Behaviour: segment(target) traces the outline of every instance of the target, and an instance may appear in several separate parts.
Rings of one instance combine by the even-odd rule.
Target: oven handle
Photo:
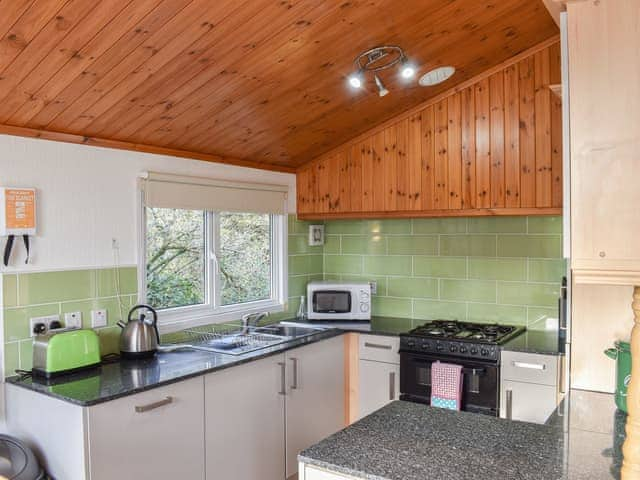
[[[469,374],[474,375],[481,376],[486,374],[486,368],[480,367],[481,368],[467,367],[463,367],[462,374]],[[431,364],[434,361],[422,358],[410,357],[410,361],[414,363],[427,363]]]

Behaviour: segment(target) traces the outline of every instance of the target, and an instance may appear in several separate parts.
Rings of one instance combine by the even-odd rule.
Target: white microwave
[[[338,282],[326,281],[314,281],[307,284],[307,315],[310,320],[369,320],[371,316],[371,287],[369,283]]]

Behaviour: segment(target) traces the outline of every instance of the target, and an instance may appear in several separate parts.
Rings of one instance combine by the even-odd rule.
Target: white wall
[[[119,245],[120,265],[136,265],[137,177],[146,170],[212,178],[285,185],[289,185],[289,213],[295,212],[295,175],[225,165],[173,157],[0,135],[0,186],[37,187],[37,213],[38,233],[32,240],[32,262],[25,266],[22,260],[25,254],[21,240],[16,242],[12,257],[13,263],[7,268],[0,264],[0,273],[105,267],[113,266],[112,238],[117,238]],[[2,276],[0,274],[0,379],[4,378],[3,367]],[[4,385],[0,380],[0,433],[4,430]],[[4,238],[0,238],[0,252],[4,250]]]
[[[32,241],[32,262],[27,267],[17,259],[24,258],[22,241],[15,242],[13,265],[1,271],[7,272],[111,266],[113,262],[112,238],[117,238],[120,248],[120,262],[124,265],[136,265],[136,179],[143,171],[153,171],[214,178],[288,185],[290,189],[289,200],[289,212],[295,212],[295,175],[225,165],[166,156],[0,135],[0,186],[33,187],[38,188],[37,205],[38,234]]]

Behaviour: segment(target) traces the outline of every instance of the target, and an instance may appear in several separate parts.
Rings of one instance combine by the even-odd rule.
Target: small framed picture
[[[309,246],[320,246],[324,244],[324,225],[309,225],[309,238],[308,240]]]

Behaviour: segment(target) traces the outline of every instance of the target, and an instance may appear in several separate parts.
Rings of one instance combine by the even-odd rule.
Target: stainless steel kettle
[[[157,313],[151,306],[142,304],[134,306],[129,313],[127,324],[119,320],[118,324],[122,329],[120,340],[120,350],[122,357],[135,359],[152,357],[157,351],[160,342],[159,333],[157,326]],[[143,311],[138,318],[133,318],[134,313],[139,310]],[[152,322],[147,319],[146,312],[150,312],[152,317]]]

